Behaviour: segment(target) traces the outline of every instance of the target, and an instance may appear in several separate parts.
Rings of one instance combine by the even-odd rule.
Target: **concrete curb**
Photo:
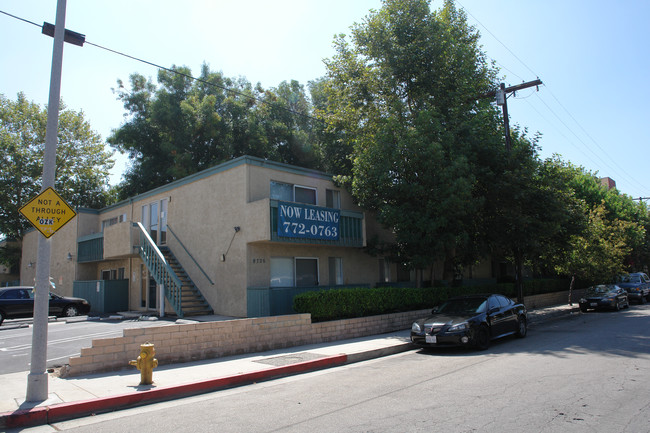
[[[284,366],[276,367],[254,372],[240,374],[174,386],[157,388],[114,396],[89,400],[56,404],[0,414],[0,428],[9,428],[30,427],[58,422],[95,414],[108,412],[185,397],[287,376],[295,374],[338,366],[348,363],[348,355],[340,354]]]

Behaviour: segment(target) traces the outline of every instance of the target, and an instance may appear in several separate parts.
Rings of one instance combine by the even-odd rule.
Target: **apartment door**
[[[149,273],[145,265],[143,263],[141,266],[141,307],[150,310],[155,310],[157,307],[157,285],[154,279],[150,277]]]
[[[158,245],[165,245],[167,242],[167,221],[168,199],[162,199],[142,206],[142,216],[141,221],[143,225],[148,232],[154,243]]]

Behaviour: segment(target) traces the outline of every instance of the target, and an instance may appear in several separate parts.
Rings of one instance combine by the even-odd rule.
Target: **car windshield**
[[[483,297],[478,297],[476,298],[461,298],[449,300],[441,305],[438,309],[438,313],[461,315],[484,312],[486,309],[487,299]]]
[[[640,276],[636,275],[626,275],[619,277],[619,282],[624,283],[640,284],[641,280]]]
[[[614,289],[613,288],[612,286],[602,285],[598,285],[600,286],[596,286],[588,288],[586,294],[589,296],[598,295],[602,295],[607,293]]]

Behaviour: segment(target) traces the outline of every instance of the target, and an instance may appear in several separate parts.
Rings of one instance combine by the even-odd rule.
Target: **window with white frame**
[[[319,267],[317,258],[303,257],[271,257],[270,262],[270,287],[312,287],[320,285],[318,275]]]
[[[166,198],[142,206],[141,222],[150,235],[154,243],[161,245],[166,245],[167,217],[168,199]]]
[[[316,188],[273,181],[270,182],[270,198],[277,200],[295,202],[316,205],[317,203],[317,190]]]
[[[336,209],[340,209],[341,207],[340,196],[340,191],[327,189],[326,192],[326,207]]]
[[[270,284],[271,287],[294,287],[294,260],[290,257],[271,257],[270,262],[270,269],[271,273]]]
[[[343,279],[342,258],[338,257],[328,257],[329,279],[329,285],[343,285]]]

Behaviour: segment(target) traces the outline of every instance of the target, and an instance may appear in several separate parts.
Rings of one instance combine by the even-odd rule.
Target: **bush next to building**
[[[453,296],[459,296],[483,293],[498,293],[512,297],[516,297],[516,289],[513,283],[499,283],[487,285],[452,287],[429,287],[425,288],[403,287],[351,288],[341,288],[307,292],[294,296],[293,307],[297,313],[310,313],[314,322],[318,322],[376,315],[430,308]],[[524,282],[524,292],[525,296],[568,290],[570,283],[566,280],[545,280],[528,280]]]

